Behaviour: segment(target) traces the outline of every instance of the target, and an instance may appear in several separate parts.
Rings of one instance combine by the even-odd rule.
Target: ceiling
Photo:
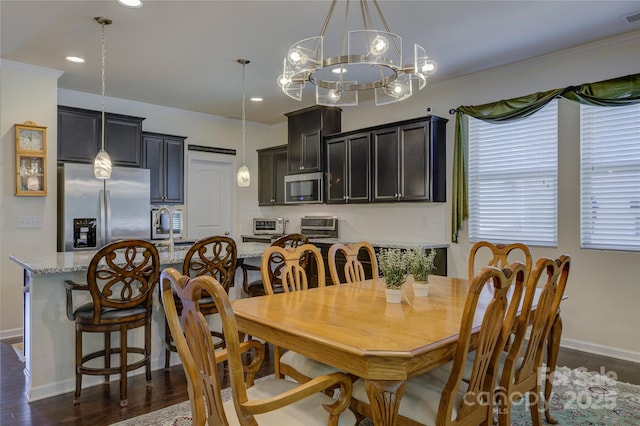
[[[106,29],[106,96],[172,107],[225,117],[241,117],[242,68],[235,59],[246,58],[252,62],[246,67],[247,96],[263,96],[263,103],[247,103],[247,120],[270,124],[285,121],[284,113],[313,105],[313,86],[306,88],[302,103],[290,99],[279,90],[276,83],[288,47],[296,41],[319,34],[331,2],[306,0],[284,1],[187,1],[145,0],[142,9],[128,9],[113,1],[60,1],[0,0],[1,58],[64,71],[58,82],[61,89],[100,94],[100,26],[93,17],[103,16],[114,20]],[[378,1],[391,31],[403,37],[405,58],[417,42],[438,65],[437,74],[429,78],[430,83],[451,79],[640,29],[640,19],[630,24],[624,16],[640,12],[640,1]],[[337,6],[327,32],[325,55],[338,52],[345,11],[342,0]],[[86,64],[74,64],[63,59],[69,55],[85,57]],[[358,2],[353,0],[349,16],[359,18]],[[353,23],[349,29],[362,29],[362,24]]]

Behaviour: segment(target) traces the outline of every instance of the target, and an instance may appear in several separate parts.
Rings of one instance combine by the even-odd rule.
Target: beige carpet
[[[594,372],[587,372],[583,369],[572,370],[566,367],[561,367],[556,372],[552,397],[550,403],[551,412],[561,425],[613,425],[636,426],[640,425],[640,386],[615,381],[611,375],[603,376]],[[183,426],[191,426],[190,406],[188,401],[118,423],[111,426],[138,426],[142,425]],[[512,405],[511,426],[531,426],[531,420],[525,397]],[[224,389],[223,398],[230,398],[230,389]],[[360,426],[371,426],[370,420],[364,420]]]

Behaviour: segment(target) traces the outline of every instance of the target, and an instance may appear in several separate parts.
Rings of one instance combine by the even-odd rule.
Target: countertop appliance
[[[148,169],[121,167],[114,167],[110,180],[95,179],[92,164],[65,163],[58,166],[57,174],[58,180],[58,228],[57,251],[95,250],[113,241],[129,238],[149,239],[150,173]]]
[[[323,184],[323,172],[317,172],[315,173],[309,173],[284,176],[285,190],[285,204],[300,204],[323,203],[323,193],[324,189]]]
[[[333,216],[305,216],[301,218],[300,233],[307,236],[309,238],[338,238],[338,219]]]
[[[174,242],[182,241],[185,233],[185,217],[184,206],[180,205],[174,206],[161,206],[155,205],[151,207],[150,225],[151,229],[151,240],[164,240],[170,238],[170,216],[166,211],[162,211],[158,219],[158,212],[161,207],[166,207],[171,210],[171,218],[173,230],[173,234]]]
[[[285,222],[284,218],[280,217],[281,218],[253,218],[253,235],[283,235],[285,232]]]

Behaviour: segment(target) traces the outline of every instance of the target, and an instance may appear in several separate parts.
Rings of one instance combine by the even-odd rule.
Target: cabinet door
[[[398,127],[393,127],[372,132],[374,157],[373,201],[394,201],[398,199],[399,195],[399,148]]]
[[[114,166],[119,166],[140,167],[142,164],[142,120],[134,117],[129,117],[107,114],[105,117],[106,122],[105,131],[105,149],[109,154]]]
[[[273,158],[274,166],[274,180],[273,184],[274,190],[274,205],[285,205],[285,193],[284,178],[287,173],[287,169],[288,165],[287,160],[287,151],[286,147],[283,147],[274,152]]]
[[[164,142],[165,162],[166,167],[165,176],[165,203],[183,204],[184,199],[184,138],[174,139],[167,138]]]
[[[164,184],[165,180],[164,151],[164,140],[159,137],[144,136],[144,166],[150,170],[150,199],[151,203],[160,203],[164,202]]]
[[[400,169],[400,200],[431,200],[430,180],[431,170],[430,171],[429,128],[429,122],[421,122],[411,125],[400,127],[399,132],[401,147],[400,152],[401,156]]]
[[[305,173],[321,171],[322,169],[322,163],[321,134],[320,130],[316,130],[316,131],[304,133],[302,136],[303,158],[302,165],[302,169]]]
[[[284,205],[284,177],[287,173],[287,146],[277,146],[279,147],[258,150],[258,199],[259,205]]]
[[[99,149],[100,131],[100,116],[98,112],[71,108],[58,107],[58,131],[57,160],[63,162],[67,161],[74,162],[92,163]]]
[[[303,148],[302,135],[300,134],[296,137],[292,137],[292,135],[289,136],[288,145],[288,171],[290,174],[303,173],[302,165],[303,159]]]
[[[341,138],[337,139],[331,139],[327,140],[327,163],[326,186],[326,203],[331,204],[342,204],[346,202],[347,154],[347,145],[346,138]]]
[[[370,187],[371,177],[371,155],[370,138],[368,133],[349,137],[347,143],[348,156],[347,171],[347,203],[364,202],[369,202],[371,197],[371,191]]]

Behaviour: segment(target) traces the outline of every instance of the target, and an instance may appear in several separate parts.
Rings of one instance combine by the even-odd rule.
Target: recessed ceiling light
[[[67,56],[65,59],[68,61],[76,63],[84,63],[86,62],[83,58],[74,56]]]
[[[126,7],[133,8],[139,8],[143,6],[143,2],[140,0],[117,0],[118,3]]]
[[[262,102],[263,100],[263,98],[259,97],[252,97],[251,96],[250,101],[257,102]]]

